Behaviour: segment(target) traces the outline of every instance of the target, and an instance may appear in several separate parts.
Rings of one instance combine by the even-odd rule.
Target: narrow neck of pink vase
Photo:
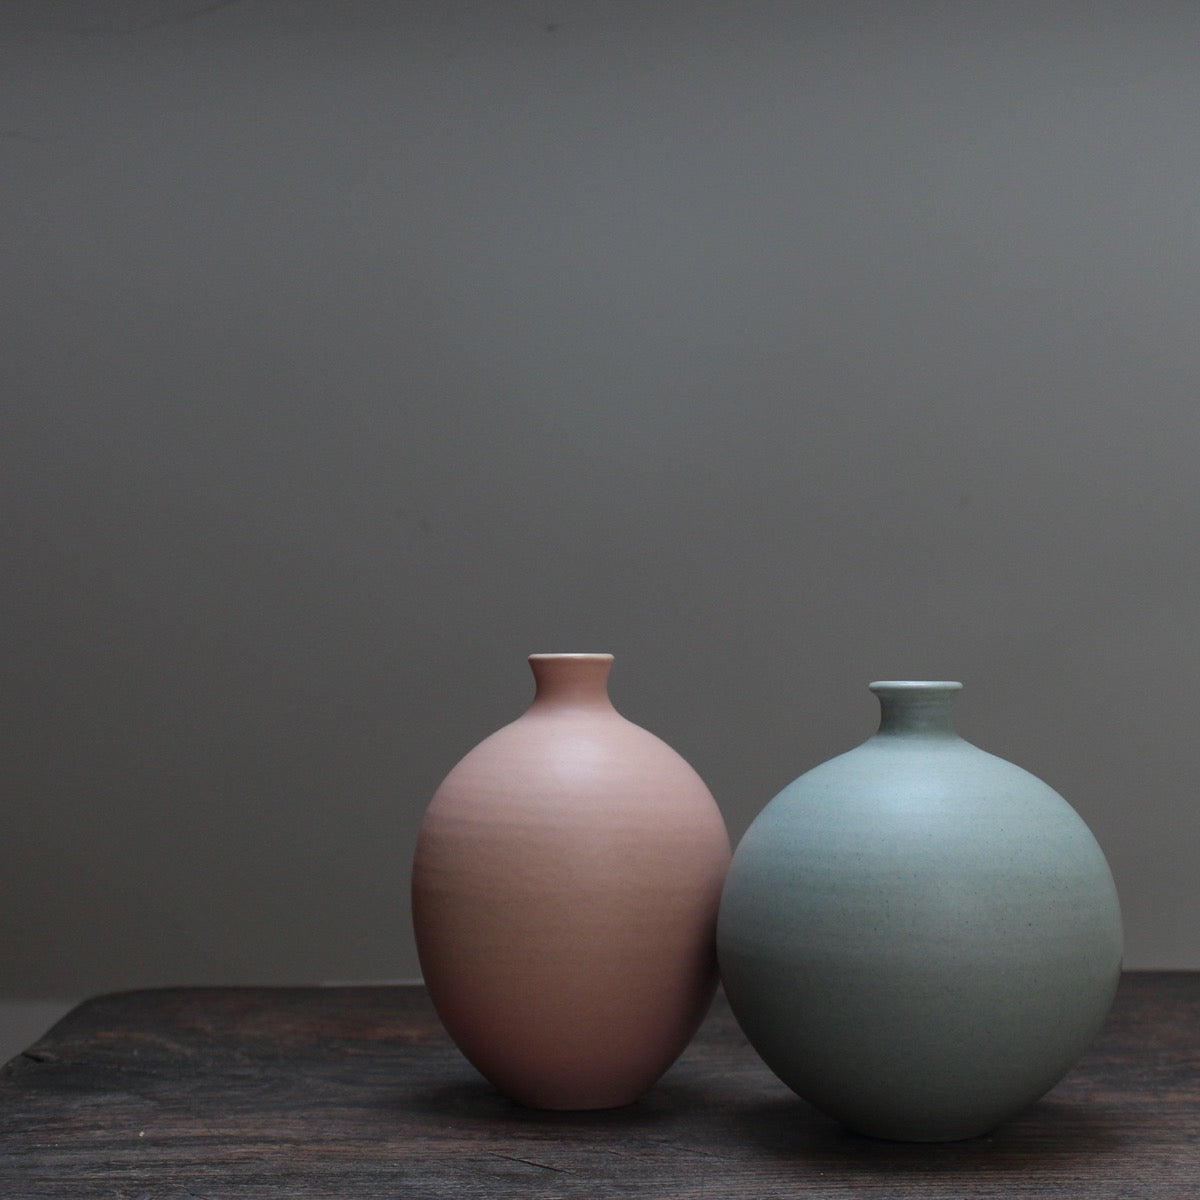
[[[955,695],[962,687],[961,683],[950,681],[904,681],[877,681],[868,685],[880,702],[881,710],[880,734],[922,733],[955,736],[953,717],[953,703]]]
[[[551,705],[608,709],[611,705],[607,690],[607,683],[614,656],[606,653],[563,653],[559,654],[533,654],[529,659],[536,683],[536,693],[532,707]]]

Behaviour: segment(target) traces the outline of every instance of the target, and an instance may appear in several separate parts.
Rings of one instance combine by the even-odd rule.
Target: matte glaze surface
[[[413,865],[413,925],[427,987],[446,1028],[468,1059],[503,1092],[530,1106],[569,1109],[611,1107],[631,1102],[653,1084],[685,1047],[710,1005],[716,982],[715,920],[730,853],[724,822],[710,792],[693,769],[663,741],[617,714],[606,693],[612,655],[535,655],[530,658],[538,688],[527,713],[482,742],[452,770],[435,795],[422,825]]]
[[[950,705],[958,683],[872,683],[883,710],[880,731],[862,745],[808,772],[783,790],[752,823],[734,856],[721,907],[718,937],[721,971],[731,1004],[750,1041],[781,1079],[811,1103],[859,1132],[905,1140],[948,1140],[983,1134],[1045,1093],[1077,1060],[1099,1028],[1112,1000],[1120,968],[1122,937],[1117,895],[1105,857],[1083,821],[1056,792],[1027,772],[960,739],[953,730]]]

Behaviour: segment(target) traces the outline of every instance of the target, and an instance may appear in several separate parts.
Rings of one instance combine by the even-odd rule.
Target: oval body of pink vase
[[[709,791],[695,771],[663,741],[617,714],[608,697],[609,654],[550,654],[530,656],[537,691],[529,710],[466,754],[438,788],[424,819],[414,857],[412,891],[414,929],[424,978],[439,1017],[464,1055],[500,1090],[524,1105],[553,1109],[595,1109],[629,1104],[652,1086],[682,1052],[706,1013],[716,986],[715,921],[731,851],[723,819]]]

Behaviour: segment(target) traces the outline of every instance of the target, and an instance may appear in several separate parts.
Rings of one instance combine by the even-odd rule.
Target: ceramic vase
[[[1040,1097],[1066,1073],[1098,1031],[1114,996],[1122,955],[1121,919],[1113,880],[1102,851],[1081,818],[1059,794],[1025,770],[972,746],[954,733],[951,708],[959,683],[898,681],[870,684],[883,709],[879,731],[862,745],[811,770],[783,790],[754,820],[733,857],[719,916],[718,945],[723,981],[734,1013],[751,1043],[776,1074],[803,1098],[853,1130],[878,1137],[916,1141],[954,1140],[984,1134]]]
[[[525,1105],[554,1109],[606,1108],[631,1103],[656,1081],[685,1047],[708,1009],[716,987],[715,922],[730,851],[724,821],[710,792],[695,771],[663,741],[618,714],[606,693],[611,654],[539,654],[530,657],[537,690],[528,711],[474,748],[445,778],[427,810],[415,852],[412,880],[413,922],[424,979],[441,1021],[462,1052],[498,1089]]]

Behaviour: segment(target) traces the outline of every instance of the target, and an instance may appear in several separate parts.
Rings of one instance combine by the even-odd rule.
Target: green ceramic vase
[[[734,855],[719,910],[718,951],[724,987],[742,1030],[772,1070],[800,1096],[853,1130],[878,1137],[916,1141],[954,1140],[984,1134],[1043,1095],[1070,1069],[1098,1031],[1113,999],[1122,957],[1122,929],[1116,889],[1103,852],[1081,818],[1054,790],[1027,772],[964,741],[954,732],[951,709],[958,682],[891,681],[870,684],[883,709],[879,731],[860,746],[811,770],[783,790],[753,821]]]

